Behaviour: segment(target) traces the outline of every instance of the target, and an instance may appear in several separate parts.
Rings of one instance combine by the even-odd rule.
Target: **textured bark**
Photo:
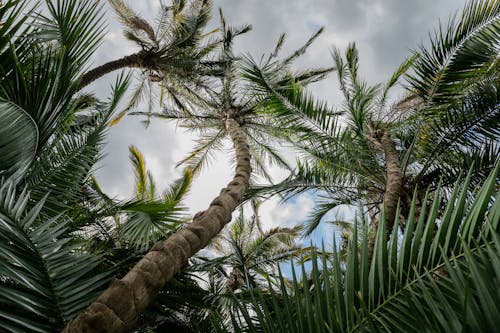
[[[393,229],[397,211],[397,207],[401,192],[402,189],[403,179],[399,157],[394,140],[392,139],[388,130],[384,130],[380,138],[380,144],[385,156],[386,170],[386,183],[384,197],[384,212],[386,224],[386,238],[389,239]],[[370,239],[368,248],[369,250],[369,258],[372,259],[374,248],[376,238],[376,234],[378,230],[378,220],[375,220],[374,227],[375,235]]]
[[[139,315],[152,301],[163,286],[186,264],[188,259],[206,245],[231,219],[232,212],[236,209],[248,187],[251,171],[249,150],[243,133],[238,123],[232,118],[228,117],[226,121],[226,128],[230,135],[235,147],[237,162],[234,179],[221,192],[210,205],[207,210],[196,214],[191,223],[181,230],[167,239],[158,243],[120,280],[116,280],[89,307],[68,323],[63,332],[69,333],[124,332],[131,332]]]
[[[145,59],[147,53],[140,51],[142,52],[137,53],[106,63],[91,70],[84,74],[81,79],[78,90],[80,90],[101,77],[116,70],[124,68],[140,68],[145,66]]]

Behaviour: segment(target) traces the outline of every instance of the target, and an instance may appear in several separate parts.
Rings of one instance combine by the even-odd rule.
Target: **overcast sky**
[[[464,6],[466,0],[219,0],[214,2],[214,25],[218,16],[217,8],[221,7],[229,25],[252,24],[253,30],[238,39],[235,46],[237,52],[251,53],[256,56],[272,50],[281,33],[286,32],[287,38],[285,52],[299,47],[318,27],[325,26],[325,31],[322,35],[297,64],[306,68],[332,65],[330,50],[334,45],[343,51],[349,42],[356,42],[360,53],[360,75],[371,83],[384,82],[403,60],[410,55],[410,51],[426,40],[429,32],[437,26],[439,20],[446,23],[453,14]],[[106,156],[99,166],[97,177],[104,190],[111,195],[122,198],[130,197],[133,192],[133,174],[128,158],[128,146],[132,144],[138,147],[145,156],[147,165],[162,189],[181,175],[181,170],[175,168],[175,163],[184,157],[192,145],[192,138],[174,125],[159,120],[153,121],[149,128],[144,128],[138,117],[128,117],[110,129],[105,150]],[[230,166],[230,146],[226,151],[216,156],[216,160],[196,179],[187,202],[192,212],[205,209],[212,200],[233,176]],[[314,205],[314,197],[308,194],[278,207],[275,199],[262,206],[261,213],[263,223],[268,227],[289,226],[303,221]],[[116,18],[108,7],[109,30],[93,62],[97,65],[137,51],[134,45],[124,40]],[[312,87],[315,96],[332,104],[338,103],[339,93],[333,77]],[[124,0],[146,18],[152,18],[159,7],[160,0]],[[108,95],[113,75],[109,75],[88,88],[103,97]]]

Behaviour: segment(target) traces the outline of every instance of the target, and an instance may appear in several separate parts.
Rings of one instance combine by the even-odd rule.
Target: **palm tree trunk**
[[[91,83],[103,76],[116,70],[124,68],[137,68],[144,67],[144,60],[147,53],[140,51],[142,52],[135,53],[113,61],[108,62],[89,71],[83,75],[77,88],[78,91],[82,89]]]
[[[158,243],[120,280],[114,281],[89,307],[68,323],[63,332],[69,333],[122,332],[130,332],[134,325],[139,315],[152,301],[163,286],[186,264],[188,259],[205,246],[231,220],[232,213],[240,202],[249,185],[251,170],[249,149],[244,135],[238,123],[229,116],[225,123],[226,129],[231,137],[235,147],[237,162],[234,179],[221,192],[210,205],[207,210],[196,214],[192,222],[184,228],[167,239]]]
[[[386,238],[389,238],[393,229],[397,211],[397,207],[401,192],[403,181],[403,177],[399,157],[394,140],[392,139],[388,130],[385,130],[380,139],[380,143],[385,156],[386,168],[386,183],[384,197],[384,213],[386,225]],[[375,244],[376,236],[378,229],[379,220],[378,218],[374,224],[375,235],[370,239],[368,248],[369,252],[369,258],[372,259]]]

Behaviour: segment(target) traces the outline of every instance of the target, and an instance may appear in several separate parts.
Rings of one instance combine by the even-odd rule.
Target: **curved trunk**
[[[399,159],[399,157],[394,140],[392,139],[388,130],[385,130],[380,138],[380,143],[385,156],[386,168],[386,183],[384,197],[384,212],[386,224],[386,238],[388,239],[392,232],[397,211],[397,207],[403,183],[403,176]],[[378,219],[374,225],[375,235],[370,239],[368,248],[369,250],[369,258],[372,258],[373,254],[377,230],[378,232]]]
[[[77,88],[78,91],[82,89],[91,83],[103,76],[116,70],[124,68],[138,68],[144,66],[144,59],[146,54],[143,51],[106,63],[93,69],[89,71],[83,75]]]
[[[139,315],[152,301],[160,290],[187,262],[188,258],[207,245],[210,240],[220,232],[224,225],[230,222],[232,213],[240,202],[248,187],[251,171],[249,150],[243,133],[238,123],[233,118],[227,118],[225,126],[231,137],[235,147],[237,162],[234,179],[221,192],[210,205],[207,210],[196,214],[192,222],[184,228],[167,239],[158,243],[120,280],[114,281],[89,307],[68,323],[63,332],[70,333],[93,332],[130,332],[134,325]]]

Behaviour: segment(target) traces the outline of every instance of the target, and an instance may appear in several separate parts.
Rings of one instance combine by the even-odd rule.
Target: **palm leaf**
[[[3,156],[0,162],[0,174],[8,176],[14,173],[23,174],[36,156],[38,141],[38,129],[35,123],[29,114],[15,104],[4,101],[0,101],[0,111],[0,123],[6,124],[0,128],[0,155]]]
[[[431,103],[447,103],[459,96],[464,92],[463,86],[483,75],[485,71],[492,71],[491,64],[497,62],[499,32],[500,34],[500,5],[497,1],[485,0],[473,0],[466,5],[458,21],[451,21],[447,27],[441,27],[435,32],[431,42],[431,51],[423,47],[420,48],[420,56],[415,65],[416,75],[409,78],[413,87],[424,100]]]
[[[283,282],[278,293],[271,293],[272,303],[268,302],[260,291],[255,291],[251,310],[242,305],[238,307],[244,319],[244,325],[234,327],[235,331],[257,331],[260,326],[271,332],[296,332],[329,331],[335,332],[374,331],[408,332],[461,330],[486,331],[498,324],[498,293],[490,293],[498,288],[498,252],[500,248],[500,239],[498,235],[498,223],[491,223],[490,216],[498,216],[498,199],[492,203],[496,178],[500,168],[499,163],[474,199],[466,195],[471,176],[458,183],[444,213],[439,216],[439,196],[435,197],[429,215],[414,221],[414,205],[408,220],[409,225],[402,237],[398,237],[396,228],[388,245],[385,238],[384,223],[378,231],[373,260],[369,263],[367,244],[363,244],[360,254],[357,243],[358,232],[356,224],[345,262],[341,262],[335,246],[332,261],[325,257],[313,257],[313,268],[309,279],[303,266],[303,287],[299,283],[292,265],[293,284],[289,289]],[[439,225],[436,232],[434,226],[439,217]]]
[[[0,328],[6,332],[52,332],[56,329],[61,329],[65,323],[94,300],[109,279],[109,274],[97,272],[99,260],[92,255],[79,253],[78,248],[67,239],[62,237],[69,221],[61,216],[43,221],[39,221],[39,213],[43,206],[45,198],[36,204],[30,211],[27,207],[29,196],[24,192],[17,197],[14,188],[6,181],[0,188],[0,261]]]

